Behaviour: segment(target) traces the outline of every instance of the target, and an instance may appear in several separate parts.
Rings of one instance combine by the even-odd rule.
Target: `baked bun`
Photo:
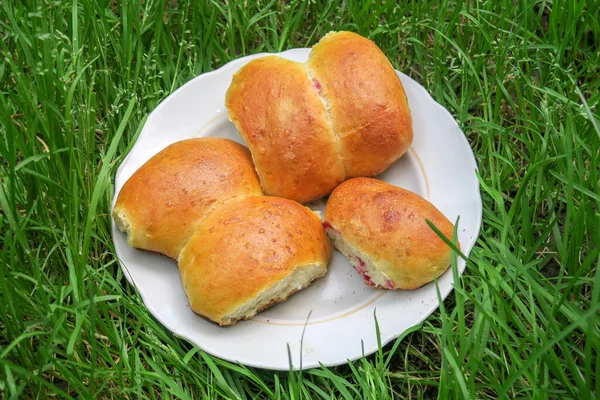
[[[352,177],[376,175],[385,170],[406,152],[412,142],[412,122],[407,100],[400,80],[384,53],[370,40],[350,32],[329,33],[313,48],[307,63],[303,64],[272,56],[256,59],[248,63],[235,74],[226,95],[226,103],[230,118],[249,147],[263,188],[267,194],[284,197],[305,203],[330,193],[339,182]]]
[[[357,34],[349,32],[328,33],[312,50],[307,65],[313,79],[321,88],[320,93],[329,109],[333,130],[339,139],[347,178],[377,175],[385,170],[408,150],[413,139],[412,121],[407,99],[400,79],[384,53],[371,41]]]
[[[413,192],[371,178],[355,178],[347,181],[338,186],[330,196],[326,208],[324,226],[335,247],[347,257],[349,261],[363,277],[368,285],[388,289],[416,289],[428,283],[445,272],[452,260],[452,250],[427,224],[426,219],[432,222],[447,238],[452,239],[454,227],[452,223],[433,205]]]
[[[222,325],[230,325],[253,316],[258,312],[285,299],[293,293],[307,286],[314,280],[325,274],[331,250],[319,217],[308,208],[287,199],[265,196],[240,198],[228,201],[207,217],[182,251],[178,260],[181,277],[189,302],[193,311]]]
[[[305,203],[328,193],[345,178],[344,166],[340,156],[338,140],[332,130],[327,111],[312,84],[304,64],[273,56],[253,60],[235,75],[227,93],[226,102],[231,120],[235,122],[242,137],[249,147],[265,194],[283,197]]]
[[[223,201],[239,196],[263,195],[254,168],[248,148],[230,140],[219,138],[195,138],[173,143],[154,156],[133,174],[121,189],[113,210],[113,217],[119,229],[127,233],[129,245],[136,248],[159,252],[176,259],[180,251],[209,212]]]

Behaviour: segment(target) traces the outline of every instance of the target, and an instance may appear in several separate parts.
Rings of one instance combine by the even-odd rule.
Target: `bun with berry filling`
[[[284,197],[304,203],[326,195],[345,179],[379,174],[388,168],[409,149],[413,138],[412,121],[407,99],[401,81],[384,53],[370,40],[352,32],[331,32],[314,46],[306,63],[300,63],[274,56],[268,56],[250,61],[235,74],[226,95],[226,104],[230,117],[250,149],[262,187],[266,194]]]
[[[330,196],[326,207],[324,227],[335,248],[345,255],[349,261],[363,277],[366,284],[382,289],[416,289],[432,281],[446,271],[452,260],[452,250],[427,224],[426,219],[432,222],[447,238],[452,239],[454,225],[433,205],[413,192],[371,178],[355,178],[340,184]]]

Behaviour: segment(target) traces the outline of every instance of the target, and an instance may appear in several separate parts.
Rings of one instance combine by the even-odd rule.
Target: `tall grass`
[[[4,397],[169,398],[377,399],[398,398],[596,398],[600,392],[599,370],[600,326],[600,183],[599,179],[600,19],[595,1],[420,1],[416,2],[330,1],[187,2],[182,0],[114,1],[110,0],[35,1],[4,0],[0,5],[0,151],[2,158],[0,193],[0,308],[0,391]],[[351,30],[375,40],[397,68],[419,81],[458,119],[478,159],[484,209],[482,234],[452,295],[423,324],[372,356],[342,367],[283,373],[248,368],[216,359],[170,333],[150,316],[133,287],[128,284],[117,264],[110,235],[109,206],[115,169],[136,139],[148,113],[171,92],[190,79],[245,54],[310,46],[329,30]]]

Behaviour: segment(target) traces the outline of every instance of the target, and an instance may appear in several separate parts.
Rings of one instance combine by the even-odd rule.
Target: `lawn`
[[[0,151],[2,155],[0,194],[0,392],[1,398],[181,398],[290,399],[487,398],[592,399],[600,395],[600,159],[600,15],[596,1],[403,1],[397,2],[325,1],[215,2],[172,0],[119,1],[111,0],[35,1],[3,0],[0,5]],[[171,333],[154,320],[118,266],[110,234],[109,212],[115,170],[132,146],[148,114],[169,94],[192,78],[243,55],[310,46],[330,30],[351,30],[373,39],[398,69],[418,81],[458,120],[477,158],[484,209],[481,235],[470,256],[463,277],[441,307],[421,325],[375,354],[346,366],[285,373],[249,368],[216,359]]]

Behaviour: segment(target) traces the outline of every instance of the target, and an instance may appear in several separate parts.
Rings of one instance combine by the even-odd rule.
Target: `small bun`
[[[355,178],[347,181],[338,186],[330,196],[326,208],[324,226],[335,247],[344,254],[369,285],[389,289],[416,289],[430,282],[444,272],[451,263],[452,250],[427,224],[426,219],[430,220],[448,239],[452,238],[454,228],[452,223],[433,205],[413,192],[371,178]]]
[[[218,211],[209,215],[184,248],[178,260],[182,282],[191,307],[196,313],[212,320],[221,325],[231,325],[241,320],[250,318],[262,310],[283,300],[325,274],[331,250],[319,217],[309,209],[295,202],[281,198],[269,197],[245,197],[231,200],[220,206]]]
[[[247,148],[231,140],[218,138],[195,138],[173,143],[157,154],[136,171],[124,185],[119,193],[113,212],[113,216],[118,227],[128,233],[128,243],[133,247],[162,253],[176,260],[180,251],[209,212],[223,201],[239,196],[263,195],[253,166],[250,154]]]

